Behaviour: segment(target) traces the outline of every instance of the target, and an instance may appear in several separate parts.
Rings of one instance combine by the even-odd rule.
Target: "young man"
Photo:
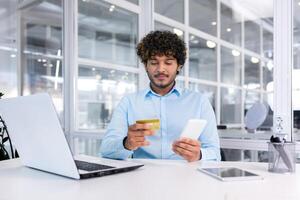
[[[124,97],[116,108],[106,133],[102,141],[101,150],[102,156],[117,159],[125,159],[131,156],[135,158],[181,159],[184,159],[190,162],[200,160],[220,160],[219,140],[216,125],[215,116],[212,108],[207,98],[199,93],[181,89],[176,86],[175,78],[183,66],[186,58],[186,49],[185,44],[177,35],[167,31],[154,31],[145,36],[137,46],[137,53],[145,67],[145,69],[150,80],[149,88],[134,94],[128,95]],[[207,123],[206,127],[200,137],[196,140],[185,138],[180,138],[181,133],[188,120],[193,118],[206,119]],[[160,119],[160,129],[156,131],[151,130],[150,124],[137,124],[136,121],[143,119]]]

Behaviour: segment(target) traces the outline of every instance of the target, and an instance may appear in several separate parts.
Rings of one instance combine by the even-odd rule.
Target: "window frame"
[[[242,115],[241,124],[229,124],[233,127],[239,127],[243,125],[244,121],[244,113],[245,93],[246,89],[243,89],[244,79],[244,54],[257,56],[259,58],[263,58],[268,61],[263,55],[263,49],[261,49],[261,54],[259,55],[244,48],[244,17],[242,14],[242,43],[241,47],[229,43],[220,39],[220,4],[224,0],[217,0],[217,36],[213,36],[191,27],[189,27],[189,17],[188,12],[189,0],[184,0],[184,24],[158,14],[154,12],[154,0],[140,0],[138,5],[133,4],[124,0],[105,0],[105,1],[116,5],[134,12],[138,14],[138,38],[141,39],[145,34],[154,29],[154,20],[184,30],[184,40],[188,43],[189,35],[192,34],[198,37],[216,42],[217,46],[217,83],[198,79],[189,78],[189,72],[188,68],[189,64],[188,57],[185,66],[184,76],[178,76],[178,80],[184,81],[186,89],[190,83],[199,83],[210,86],[217,86],[216,101],[216,109],[217,123],[220,124],[220,91],[222,87],[236,87],[236,86],[220,83],[220,53],[221,45],[230,48],[236,49],[242,52],[242,84],[240,88],[242,91],[242,102],[241,109]],[[274,30],[273,34],[275,47],[274,50],[274,80],[282,84],[274,84],[274,126],[276,126],[275,121],[279,115],[284,123],[282,131],[288,133],[288,138],[290,142],[293,138],[292,127],[292,119],[291,107],[287,107],[291,101],[291,85],[285,80],[291,80],[291,71],[281,66],[291,66],[292,58],[288,54],[286,59],[275,55],[282,55],[283,51],[291,47],[292,38],[292,28],[293,4],[292,0],[276,0],[274,3]],[[72,148],[72,137],[86,137],[101,138],[106,130],[96,131],[78,131],[75,127],[75,111],[76,89],[76,82],[78,71],[78,63],[84,61],[77,58],[77,1],[72,1],[64,0],[64,36],[69,32],[68,37],[64,37],[64,49],[70,49],[64,53],[64,64],[65,68],[64,73],[64,93],[65,117],[64,124],[66,135],[69,136],[70,145]],[[266,140],[261,140],[229,139],[223,138],[220,134],[221,148],[258,150],[267,150],[267,145]],[[139,78],[138,88],[142,88],[146,86],[148,81],[143,64],[139,62],[137,71]],[[263,88],[263,80],[262,63],[260,66],[260,80],[261,86],[259,90],[253,90],[260,93],[260,101],[263,101],[264,95],[270,93]],[[263,30],[266,26],[260,26],[261,48],[263,48]],[[286,41],[286,46],[278,46],[279,41]],[[287,31],[291,34],[288,38],[284,35],[282,29],[286,33]],[[300,153],[300,145],[296,145],[296,150]],[[284,23],[287,28],[281,28]],[[76,66],[74,69],[68,66]],[[283,115],[280,113],[291,113]]]

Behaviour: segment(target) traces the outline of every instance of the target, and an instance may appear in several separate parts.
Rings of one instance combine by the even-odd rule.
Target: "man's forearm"
[[[125,148],[123,145],[124,138],[104,138],[101,145],[101,155],[104,157],[115,159],[126,159],[131,156],[133,152],[129,150],[125,149]]]

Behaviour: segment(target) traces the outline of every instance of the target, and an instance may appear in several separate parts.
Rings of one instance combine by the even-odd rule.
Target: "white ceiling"
[[[234,10],[238,11],[243,14],[246,15],[252,20],[256,19],[273,17],[273,0],[221,0],[223,3],[228,5],[234,9]]]

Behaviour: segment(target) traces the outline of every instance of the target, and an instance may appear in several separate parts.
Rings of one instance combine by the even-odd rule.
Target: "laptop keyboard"
[[[84,170],[87,171],[96,171],[101,170],[114,168],[115,167],[104,165],[98,164],[86,162],[85,161],[81,161],[75,160],[75,163],[78,169]]]

